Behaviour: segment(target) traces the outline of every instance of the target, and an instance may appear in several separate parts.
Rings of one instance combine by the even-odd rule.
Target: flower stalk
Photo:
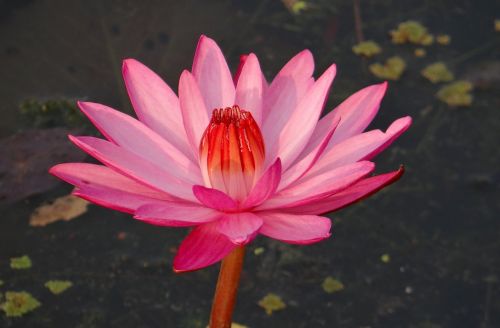
[[[223,259],[221,266],[215,293],[213,301],[210,319],[209,328],[230,328],[232,323],[232,315],[236,301],[237,292],[239,284],[241,272],[242,270],[245,250],[243,245],[235,248],[232,252]]]

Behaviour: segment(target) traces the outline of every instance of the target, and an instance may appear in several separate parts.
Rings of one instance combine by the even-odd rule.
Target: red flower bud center
[[[257,177],[260,173],[264,159],[265,153],[263,138],[259,128],[250,112],[240,109],[236,104],[232,107],[213,109],[211,120],[203,135],[200,145],[200,154],[201,166],[204,170],[205,184],[225,192],[234,198],[240,200],[246,196],[253,186]]]

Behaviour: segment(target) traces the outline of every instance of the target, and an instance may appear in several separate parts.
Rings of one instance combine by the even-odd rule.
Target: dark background
[[[384,129],[396,118],[411,114],[415,124],[389,149],[377,158],[377,172],[387,172],[404,163],[408,169],[402,180],[368,200],[330,215],[334,221],[333,238],[309,247],[290,246],[259,237],[249,248],[234,321],[250,327],[399,327],[423,328],[500,327],[500,224],[499,219],[500,159],[500,33],[494,31],[493,20],[500,18],[499,1],[400,0],[360,1],[364,37],[378,41],[384,52],[370,61],[354,55],[350,48],[357,42],[354,30],[353,1],[308,0],[309,9],[295,15],[279,0],[243,1],[21,0],[0,2],[0,138],[0,267],[0,295],[9,290],[29,290],[43,306],[20,318],[8,318],[0,311],[0,327],[206,327],[218,266],[179,276],[171,271],[173,255],[187,230],[157,228],[134,221],[129,216],[93,206],[80,218],[36,228],[29,225],[29,216],[37,206],[69,193],[71,188],[48,176],[46,170],[54,163],[85,158],[64,140],[65,133],[89,129],[74,109],[74,99],[85,99],[107,104],[130,113],[131,109],[120,74],[121,60],[130,57],[138,59],[160,74],[175,90],[181,70],[190,67],[198,36],[204,33],[218,41],[234,71],[241,53],[256,52],[268,79],[295,53],[307,47],[315,54],[317,75],[332,62],[337,62],[338,72],[326,111],[355,91],[378,81],[368,70],[368,65],[394,55],[402,56],[409,66],[400,81],[393,81],[372,128]],[[458,79],[470,80],[474,86],[474,103],[468,108],[452,108],[436,99],[435,94],[441,85],[433,85],[418,73],[425,65],[439,60],[445,62]],[[450,46],[431,45],[423,59],[413,56],[414,46],[392,44],[387,32],[408,19],[420,20],[433,34],[444,33],[451,35]],[[280,295],[288,307],[269,316],[256,303],[269,292]],[[60,296],[51,295],[42,285],[49,279],[70,279],[75,285]],[[326,276],[333,276],[344,283],[346,289],[329,295],[320,286]],[[30,256],[34,266],[28,270],[11,270],[8,259],[26,254]],[[52,111],[43,116],[42,104],[48,104]],[[265,252],[257,257],[252,250],[262,246]],[[391,255],[388,263],[381,262],[381,254]]]

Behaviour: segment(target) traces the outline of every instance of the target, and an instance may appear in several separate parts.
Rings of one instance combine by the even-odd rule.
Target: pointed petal
[[[369,86],[357,92],[349,97],[338,106],[319,121],[311,139],[319,138],[327,133],[330,122],[335,119],[341,117],[341,122],[328,148],[364,131],[371,122],[377,113],[381,102],[387,90],[387,82]]]
[[[313,200],[319,200],[341,191],[352,185],[372,172],[375,166],[374,163],[365,161],[344,166],[313,177],[309,179],[301,179],[296,183],[281,191],[281,192],[270,198],[267,201],[257,208],[257,210],[280,209],[280,208],[295,207]]]
[[[275,144],[279,147],[276,156],[281,157],[283,168],[286,170],[293,162],[302,151],[309,140],[314,130],[326,100],[328,92],[336,73],[336,68],[333,64],[327,70],[310,89],[299,103],[296,109],[280,133],[278,140]]]
[[[112,143],[104,140],[92,137],[79,137],[69,136],[70,140],[77,146],[104,164],[117,172],[153,188],[177,197],[192,201],[196,201],[191,189],[191,185],[171,175],[168,170],[163,169],[131,152],[119,147]]]
[[[224,235],[218,232],[217,227],[217,222],[204,224],[197,227],[192,230],[182,243],[174,260],[174,271],[178,273],[183,272],[192,271],[206,267],[219,261],[231,252],[236,246]]]
[[[312,75],[314,68],[314,61],[310,51],[304,50],[291,59],[280,71],[272,82],[264,95],[262,132],[266,141],[266,145],[271,145],[278,140],[279,133],[286,124],[296,109],[299,102],[314,82]],[[277,148],[272,148],[267,158],[272,159],[276,158]]]
[[[153,225],[162,226],[187,227],[188,226],[198,225],[216,220],[221,217],[221,213],[209,208],[204,207],[196,204],[175,202],[157,202],[143,205],[135,211],[134,218]]]
[[[202,180],[201,173],[198,165],[194,163],[179,150],[152,130],[133,118],[125,114],[103,105],[94,103],[84,102],[79,102],[78,104],[82,110],[106,138],[124,149],[129,151],[161,167],[168,168],[170,173],[180,179],[193,183],[200,183]]]
[[[180,110],[178,98],[168,85],[155,73],[147,67],[135,59],[127,59],[123,61],[122,71],[125,85],[135,111],[140,121],[157,133],[182,152],[191,158],[191,153],[187,149],[188,144],[186,135],[183,129],[182,118]]]
[[[280,181],[281,177],[281,162],[279,157],[267,170],[261,177],[255,185],[243,203],[242,208],[248,208],[260,205],[271,196],[275,193]]]
[[[268,237],[292,244],[309,244],[318,242],[331,236],[330,230],[331,228],[331,223],[330,219],[324,217],[312,215],[296,215],[274,212],[260,212],[256,214],[263,219],[264,223],[260,229],[259,233]]]
[[[379,130],[374,130],[357,135],[346,140],[336,145],[325,152],[315,165],[303,178],[308,178],[357,161],[370,159],[385,149],[405,131],[408,129],[412,121],[410,117],[403,117],[393,122],[385,133]]]
[[[359,201],[370,196],[375,193],[398,180],[404,174],[404,168],[401,166],[400,170],[367,178],[359,181],[353,185],[338,193],[326,198],[295,207],[287,208],[286,211],[290,213],[299,214],[320,214],[335,211],[350,205],[355,202]]]
[[[308,143],[310,148],[304,149],[303,154],[299,155],[298,159],[282,176],[278,190],[282,190],[292,183],[299,179],[311,169],[323,153],[332,137],[339,122],[340,122],[340,118],[339,118],[332,122],[331,128],[329,133],[324,136],[322,140],[321,139],[317,141]]]
[[[259,229],[263,223],[262,219],[254,214],[249,212],[243,212],[239,213],[229,213],[227,214],[217,222],[217,230],[231,240],[234,244],[239,245],[244,245],[250,242],[256,236]]]
[[[209,188],[199,185],[195,185],[192,189],[195,196],[202,204],[210,208],[221,211],[230,211],[236,209],[238,206],[237,202],[223,192],[216,189]]]
[[[262,120],[262,105],[263,95],[262,72],[257,57],[251,52],[246,59],[237,83],[235,103],[245,110],[250,112],[257,123],[260,127]]]
[[[202,35],[199,40],[194,59],[192,70],[194,76],[197,82],[205,102],[206,108],[210,111],[216,108],[222,108],[234,105],[235,95],[235,88],[231,74],[226,61],[220,49],[214,40]]]
[[[118,173],[104,166],[84,163],[65,163],[56,165],[49,170],[49,173],[73,185],[77,188],[74,192],[74,194],[99,205],[128,213],[133,213],[139,206],[156,201],[173,199],[168,194],[162,193],[137,182]]]
[[[185,70],[180,77],[179,86],[179,96],[182,115],[184,127],[191,147],[192,152],[197,159],[198,157],[200,142],[203,134],[208,125],[210,118],[200,91],[198,85],[190,72]]]

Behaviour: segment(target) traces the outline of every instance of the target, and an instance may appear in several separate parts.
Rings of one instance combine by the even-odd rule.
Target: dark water
[[[141,1],[50,1],[35,0],[29,1],[0,1],[0,94],[1,104],[0,136],[5,137],[34,126],[20,114],[19,104],[28,99],[88,99],[131,111],[120,76],[121,59],[133,56],[155,69],[175,88],[180,71],[190,65],[197,39],[202,32],[218,40],[234,69],[240,53],[256,52],[269,79],[290,56],[306,47],[314,51],[318,73],[334,60],[340,69],[327,108],[331,108],[354,91],[377,81],[368,70],[368,64],[397,54],[405,59],[408,67],[400,81],[391,82],[379,116],[371,127],[386,128],[393,119],[409,114],[415,119],[411,129],[377,159],[377,172],[387,172],[404,163],[408,171],[401,181],[366,201],[330,215],[335,222],[333,239],[308,247],[290,246],[259,237],[249,248],[234,321],[250,327],[406,327],[419,328],[500,327],[500,160],[499,33],[494,31],[493,20],[500,17],[500,4],[495,1],[361,1],[364,38],[378,40],[384,52],[371,61],[352,55],[351,48],[355,41],[352,1],[310,1],[310,10],[293,16],[279,1]],[[93,206],[82,216],[69,222],[58,222],[42,227],[29,227],[29,218],[35,207],[69,193],[70,188],[45,177],[45,168],[69,155],[60,144],[49,143],[42,137],[24,140],[25,154],[2,153],[0,241],[0,292],[28,290],[43,306],[20,318],[8,318],[0,311],[0,327],[205,327],[217,274],[217,267],[178,276],[171,271],[173,255],[186,230],[160,229],[133,221],[129,216]],[[468,79],[475,85],[473,106],[452,109],[434,97],[439,87],[421,78],[419,70],[437,60],[445,61],[458,79]],[[409,18],[419,20],[433,33],[448,33],[452,39],[450,46],[432,45],[423,59],[413,56],[414,46],[392,45],[387,32]],[[256,303],[269,292],[280,295],[288,307],[269,316]],[[55,297],[42,285],[50,279],[72,280],[74,287]],[[334,276],[345,285],[345,290],[327,295],[320,286],[327,276]],[[30,270],[14,270],[9,267],[9,258],[28,254],[34,263]],[[380,261],[383,254],[391,255],[388,264]],[[256,247],[264,247],[263,255],[254,255]]]

